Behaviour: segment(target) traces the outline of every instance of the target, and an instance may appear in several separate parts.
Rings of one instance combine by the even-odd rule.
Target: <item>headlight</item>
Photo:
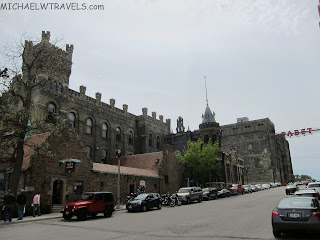
[[[138,200],[137,203],[137,205],[141,205],[142,201],[140,200]]]

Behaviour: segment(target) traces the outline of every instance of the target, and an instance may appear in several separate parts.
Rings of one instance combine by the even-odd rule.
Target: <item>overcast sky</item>
[[[172,122],[171,128],[175,133],[176,119],[180,116],[184,117],[184,125],[192,130],[198,130],[206,104],[204,75],[207,81],[209,107],[216,113],[216,121],[222,125],[235,123],[238,117],[247,117],[251,120],[269,118],[275,124],[276,132],[299,130],[306,128],[320,128],[319,91],[320,87],[319,74],[320,40],[319,17],[317,7],[319,3],[315,0],[123,0],[94,1],[60,0],[42,1],[38,0],[10,1],[0,0],[0,3],[20,3],[27,10],[0,10],[0,44],[4,45],[19,40],[24,33],[36,40],[40,38],[42,30],[51,32],[51,40],[60,39],[59,46],[65,48],[65,44],[74,44],[72,73],[70,79],[70,88],[79,91],[79,85],[86,85],[88,95],[94,98],[96,92],[102,92],[102,101],[109,103],[110,98],[116,99],[116,107],[122,109],[123,104],[129,104],[128,112],[141,116],[143,107],[148,107],[148,116],[155,112]],[[320,132],[302,137],[288,138],[294,170],[294,174],[307,174],[320,180]],[[103,5],[104,10],[76,10],[83,7],[84,3],[88,8],[90,4]],[[0,55],[0,69],[9,63]],[[47,10],[40,10],[40,3],[49,3]],[[53,9],[58,7],[66,9],[68,4],[73,10]]]

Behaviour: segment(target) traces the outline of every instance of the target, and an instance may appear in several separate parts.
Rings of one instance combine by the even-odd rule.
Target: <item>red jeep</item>
[[[111,217],[114,210],[114,205],[115,207],[113,195],[111,192],[86,192],[82,194],[81,200],[74,202],[69,203],[63,207],[63,218],[67,220],[71,219],[75,215],[78,220],[86,220],[88,216],[95,217],[99,213],[103,213],[105,217]]]

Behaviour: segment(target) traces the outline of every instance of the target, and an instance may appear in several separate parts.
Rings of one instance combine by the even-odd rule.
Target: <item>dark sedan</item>
[[[316,198],[306,197],[290,197],[288,198],[283,198],[272,212],[272,221],[273,235],[276,237],[281,237],[281,233],[285,233],[299,231],[313,231],[317,232],[320,231],[320,208],[318,200]]]
[[[203,188],[202,190],[203,194],[202,199],[204,200],[217,199],[218,191],[216,188]]]
[[[231,195],[229,190],[227,189],[223,189],[217,192],[219,193],[217,194],[218,198],[221,198],[230,197],[230,195]]]
[[[129,200],[126,204],[126,209],[129,211],[142,211],[144,212],[150,209],[155,207],[159,209],[162,207],[160,194],[156,193],[145,193],[139,195],[132,200]]]

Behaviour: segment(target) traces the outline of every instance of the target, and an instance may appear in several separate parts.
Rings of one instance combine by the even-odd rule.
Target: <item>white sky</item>
[[[102,101],[109,103],[110,98],[116,99],[116,107],[121,108],[123,104],[128,104],[130,113],[141,115],[143,107],[147,107],[149,116],[153,112],[171,119],[174,133],[176,126],[176,119],[181,115],[184,119],[185,127],[194,130],[198,129],[206,105],[204,81],[204,75],[207,79],[209,106],[216,114],[216,121],[222,125],[235,123],[237,118],[244,117],[254,120],[269,117],[276,127],[277,132],[306,128],[320,128],[319,93],[320,86],[319,75],[320,39],[319,18],[317,7],[319,3],[315,0],[134,0],[84,1],[80,0],[20,1],[0,1],[0,3],[34,3],[38,9],[43,2],[65,4],[75,3],[100,4],[105,8],[99,11],[73,10],[0,10],[0,44],[4,45],[19,40],[24,33],[34,38],[40,38],[43,30],[51,32],[51,40],[62,39],[59,45],[65,49],[65,44],[74,44],[72,73],[69,87],[79,92],[79,85],[87,86],[87,95],[95,98],[95,92],[102,92]],[[319,132],[311,135],[289,139],[292,161],[295,174],[307,174],[320,180],[320,151],[319,144],[320,136]],[[0,69],[9,63],[0,55]]]

